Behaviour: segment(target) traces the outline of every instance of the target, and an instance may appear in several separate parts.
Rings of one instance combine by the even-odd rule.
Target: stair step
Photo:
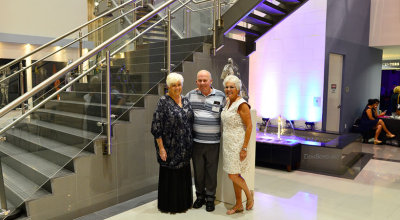
[[[45,109],[50,109],[67,112],[70,112],[88,116],[104,117],[106,114],[106,104],[97,102],[92,102],[88,103],[84,101],[76,100],[52,100],[46,103]],[[112,114],[117,115],[122,120],[129,121],[129,115],[127,111],[132,108],[132,104],[125,103],[125,105],[111,105],[111,110]],[[142,103],[138,101],[138,105],[142,105]],[[100,96],[97,100],[101,100]]]
[[[252,24],[258,26],[270,26],[274,24],[273,20],[259,16],[255,14],[251,13],[244,19],[243,20],[244,22]]]
[[[165,54],[166,44],[154,43],[155,44],[142,45],[138,45],[137,49],[134,51],[126,52],[124,53],[143,54],[153,54],[151,55]],[[171,45],[171,54],[185,52],[189,53],[190,52],[196,51],[201,52],[203,43],[190,43],[188,44]]]
[[[53,151],[57,153],[65,156],[71,159],[72,159],[79,155],[80,156],[84,156],[91,155],[91,153],[87,152],[69,145],[64,144],[60,142],[33,134],[29,132],[19,129],[12,129],[8,131],[7,130],[7,134],[12,135],[26,141],[41,147],[45,149]],[[46,110],[44,109],[38,109],[41,110]]]
[[[62,100],[51,100],[50,102],[64,103],[71,104],[76,104],[83,105],[87,104],[87,103],[79,101]],[[113,105],[111,105],[111,108],[119,108],[123,109],[128,110],[132,107],[130,106]],[[107,105],[103,103],[89,103],[88,105],[100,107],[107,107]]]
[[[62,177],[74,173],[58,165],[44,159],[38,156],[33,153],[27,151],[7,142],[0,143],[0,152],[2,155],[2,161],[8,166],[20,173],[27,178],[34,182],[38,185],[43,186],[47,191],[51,192],[50,178]]]
[[[247,28],[237,25],[234,29],[244,32],[247,34],[248,34],[258,37],[262,35],[263,34],[259,32],[251,29]]]
[[[107,118],[94,116],[89,115],[85,115],[76,113],[60,111],[56,110],[46,109],[39,109],[35,111],[41,113],[46,113],[54,115],[66,116],[66,117],[78,119],[83,120],[88,120],[96,122],[101,122],[105,123]],[[111,120],[114,121],[116,120]]]
[[[102,126],[98,126],[99,122],[105,123],[107,122],[105,117],[100,117],[75,113],[49,109],[39,109],[34,112],[32,117],[48,122],[66,126],[79,129],[83,129],[91,132],[98,133],[105,133],[106,131]],[[126,123],[128,122],[119,119],[119,123]],[[112,119],[112,123],[116,122]]]
[[[106,136],[105,135],[101,135],[97,133],[95,133],[88,131],[83,130],[55,124],[33,119],[32,118],[29,122],[29,124],[54,130],[60,132],[69,134],[80,138],[92,140],[100,138],[106,138]]]
[[[7,199],[13,200],[16,205],[20,205],[23,201],[32,200],[45,196],[52,195],[49,192],[41,188],[41,186],[33,182],[21,174],[4,163],[2,163],[2,167],[5,187],[7,188],[8,193],[11,193],[11,195],[7,195]]]
[[[33,154],[32,152],[28,152],[19,148],[16,146],[6,142],[3,142],[0,146],[0,151],[6,156],[13,158],[26,165],[30,167],[34,170],[40,173],[49,178],[53,177],[57,172],[57,176],[61,176],[70,174],[73,172],[63,169],[61,167],[42,158]],[[2,159],[7,160],[7,157]]]
[[[128,93],[120,93],[126,100],[126,105],[129,106],[135,105],[137,107],[144,107],[144,101],[143,96],[144,98],[145,94],[141,94],[135,93],[134,94]],[[82,101],[84,96],[89,93],[93,93],[94,92],[78,91],[73,91],[69,92],[63,92],[59,95],[61,100],[78,101]],[[100,92],[96,94],[98,94],[102,96],[102,100],[106,101],[105,100],[106,98],[106,93],[102,92],[100,94]],[[84,85],[80,85],[80,88],[82,89],[86,86]],[[137,87],[133,88],[136,89]]]
[[[302,3],[301,0],[274,0],[281,3],[282,4],[290,6],[294,5],[298,5],[298,4]]]
[[[259,8],[262,8],[261,12],[262,11],[267,14],[272,15],[284,15],[288,14],[288,10],[284,8],[274,4],[268,1],[265,1],[256,9],[259,10]]]

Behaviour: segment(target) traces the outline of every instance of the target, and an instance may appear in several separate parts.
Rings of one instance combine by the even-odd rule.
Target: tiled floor
[[[255,192],[255,205],[253,210],[229,216],[225,214],[228,207],[222,203],[217,204],[214,212],[209,213],[205,211],[204,207],[198,210],[192,209],[185,213],[172,215],[160,213],[157,209],[157,201],[155,200],[122,213],[112,216],[108,220],[137,219],[161,219],[165,220],[172,219],[205,219],[209,220],[218,219],[271,219],[275,220],[310,219],[347,219],[351,220],[360,219],[400,219],[400,148],[386,145],[375,146],[368,144],[363,144],[363,152],[374,153],[377,159],[371,159],[357,177],[353,180],[298,171],[289,172],[260,167],[256,169]]]

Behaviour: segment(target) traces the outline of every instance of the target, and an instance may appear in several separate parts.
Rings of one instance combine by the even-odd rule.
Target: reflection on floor
[[[367,153],[374,153],[375,159],[369,161],[356,178],[352,179],[341,178],[298,171],[289,172],[266,168],[257,168],[255,186],[255,205],[253,210],[229,216],[225,214],[228,207],[221,203],[217,204],[214,212],[210,213],[206,212],[204,207],[198,210],[192,209],[185,213],[172,215],[160,213],[157,209],[157,200],[152,201],[109,218],[111,220],[134,219],[161,219],[165,220],[172,219],[205,219],[209,220],[218,219],[271,219],[275,220],[310,219],[381,219],[400,219],[400,148],[384,145],[377,146],[369,144],[363,144],[363,151]],[[95,218],[84,217],[79,219],[102,219],[99,215]]]

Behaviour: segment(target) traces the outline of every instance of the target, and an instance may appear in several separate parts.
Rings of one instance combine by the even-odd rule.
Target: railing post
[[[218,12],[217,7],[217,0],[214,0],[213,11],[213,38],[212,55],[215,56],[216,54],[216,46],[217,42],[215,41],[217,41],[216,37],[217,33],[217,10]]]
[[[20,85],[20,92],[22,96],[24,93],[24,71],[22,71],[21,70],[19,79]],[[21,110],[23,115],[25,112],[25,103],[24,101],[21,105]],[[22,60],[19,64],[20,69],[23,69],[23,65]]]
[[[167,10],[168,14],[168,18],[167,37],[167,69],[167,73],[168,75],[171,71],[171,11],[169,7],[168,8]]]
[[[79,58],[83,56],[83,44],[82,37],[82,33],[83,32],[79,31]],[[79,64],[78,70],[79,74],[82,74],[83,70],[82,66],[84,64],[81,64],[80,66]]]
[[[188,9],[188,28],[189,34],[188,32],[188,37],[191,37],[191,15],[192,11]]]
[[[107,67],[106,76],[106,114],[107,138],[107,143],[104,150],[104,154],[106,155],[110,155],[111,153],[112,144],[111,141],[111,81],[110,62],[110,50],[106,51],[106,69]]]
[[[187,7],[184,7],[183,16],[183,32],[185,37],[188,37],[188,33],[187,35],[188,29],[188,24],[187,20],[188,21],[187,17],[188,11]]]
[[[221,9],[222,3],[220,3],[220,0],[217,0],[218,13],[217,20],[217,24],[218,28],[222,27],[223,23],[222,19],[221,18]]]
[[[2,170],[1,161],[1,157],[0,159],[0,194],[1,208],[0,217],[4,217],[4,216],[8,215],[9,211],[8,209],[7,211],[7,205],[5,191],[4,180]]]

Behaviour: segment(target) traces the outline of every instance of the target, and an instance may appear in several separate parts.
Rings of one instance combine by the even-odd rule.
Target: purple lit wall
[[[327,0],[310,0],[300,8],[275,27],[257,42],[257,50],[250,57],[249,92],[250,100],[250,104],[256,108],[259,116],[271,118],[280,115],[290,120],[300,120],[317,122],[316,127],[321,129],[323,92],[326,30]]]

